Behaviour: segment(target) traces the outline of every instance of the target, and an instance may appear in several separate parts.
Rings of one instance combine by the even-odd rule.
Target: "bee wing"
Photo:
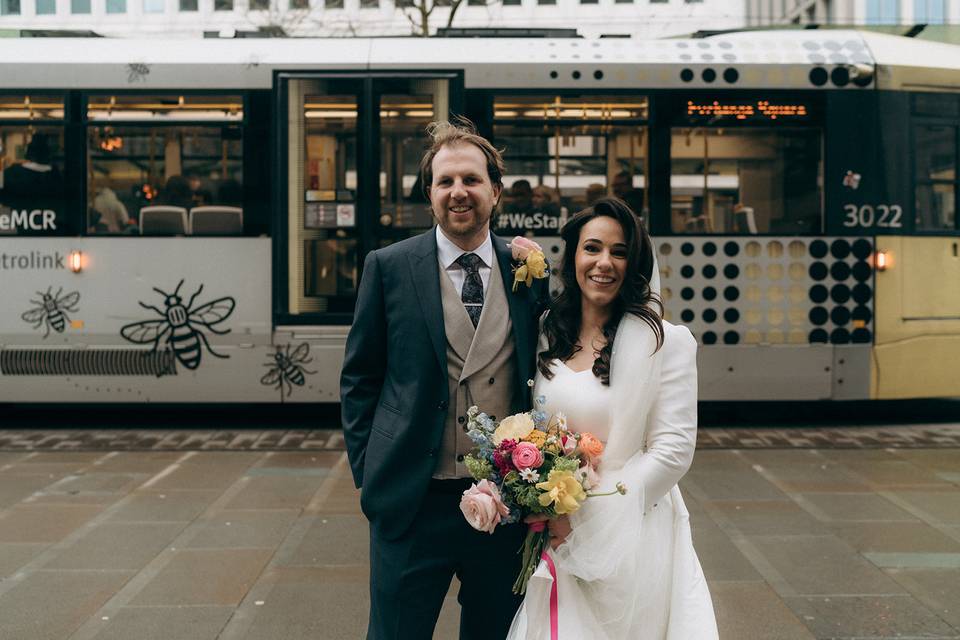
[[[32,323],[42,320],[46,313],[46,309],[43,307],[37,307],[26,312],[21,315],[22,319],[27,322]]]
[[[272,385],[277,383],[280,379],[282,374],[281,370],[278,368],[270,371],[261,378],[261,384],[266,385]]]
[[[57,300],[57,304],[61,307],[65,308],[69,308],[75,306],[79,302],[80,298],[80,293],[75,291],[76,292],[71,292]]]
[[[231,315],[235,306],[235,300],[231,297],[224,297],[205,304],[193,310],[189,313],[190,320],[208,326],[221,322]]]
[[[298,346],[293,352],[290,356],[290,360],[296,362],[302,361],[306,358],[309,353],[309,344],[305,342]]]
[[[143,344],[154,342],[162,332],[167,324],[166,318],[160,319],[143,321],[126,325],[121,328],[121,335],[126,339],[134,343]]]

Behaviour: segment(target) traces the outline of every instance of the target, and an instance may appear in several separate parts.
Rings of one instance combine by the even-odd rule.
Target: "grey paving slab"
[[[176,451],[162,452],[137,451],[135,452],[119,452],[99,463],[96,467],[98,471],[118,473],[139,473],[152,474],[160,471],[183,456],[183,452]]]
[[[173,540],[185,527],[187,523],[113,523],[107,522],[94,527],[75,543],[65,548],[54,558],[42,567],[43,569],[98,570],[138,570],[149,562]]]
[[[63,640],[92,615],[132,576],[132,572],[110,572],[80,571],[74,572],[44,571],[32,574],[0,597],[0,638],[7,640]]]
[[[89,463],[57,463],[35,462],[26,462],[22,463],[15,463],[0,471],[0,482],[10,477],[38,476],[52,480],[58,480],[68,476],[73,475],[87,467]]]
[[[937,615],[958,630],[960,630],[960,575],[960,568],[952,569],[891,569],[887,573],[915,597]]]
[[[789,492],[869,492],[874,489],[864,480],[848,471],[843,464],[820,457],[816,451],[784,451],[752,450],[745,453],[745,457],[762,467],[767,475],[781,490]]]
[[[0,513],[0,542],[57,542],[99,513],[103,507],[96,505],[84,505],[76,506],[58,505],[30,504],[28,505],[18,505]]]
[[[883,488],[940,486],[947,487],[950,483],[924,468],[911,462],[897,460],[887,461],[873,461],[851,460],[845,463],[845,467],[874,486]]]
[[[829,529],[822,523],[818,521],[794,502],[787,501],[764,500],[766,501],[712,501],[708,504],[725,517],[744,535],[795,535],[802,534],[821,535],[829,533]]]
[[[258,476],[249,478],[241,491],[225,506],[230,509],[299,509],[304,507],[323,482],[323,476]]]
[[[277,561],[282,566],[313,566],[366,565],[369,561],[369,530],[367,522],[362,516],[344,515],[315,516],[313,521],[302,541],[288,556],[278,557]]]
[[[816,594],[903,594],[903,589],[884,573],[854,552],[850,546],[831,536],[784,536],[750,538],[751,542],[797,594],[811,595]]]
[[[60,463],[81,466],[89,465],[105,457],[106,452],[100,451],[80,452],[82,451],[57,451],[45,451],[43,455],[24,459],[20,462],[25,465],[30,465]]]
[[[220,491],[140,491],[128,496],[123,506],[109,515],[108,520],[122,522],[153,521],[191,521],[201,513],[220,495]]]
[[[897,491],[890,492],[892,496],[923,512],[931,521],[945,524],[960,525],[960,490],[948,490],[935,492]]]
[[[813,640],[814,636],[768,585],[762,582],[711,582],[709,586],[713,600],[720,638],[724,640],[754,639],[775,640]]]
[[[201,550],[178,550],[173,558],[140,592],[129,604],[137,605],[237,605],[257,579],[272,554],[272,550],[252,549],[235,550],[205,549]]]
[[[888,522],[881,525],[874,523],[843,522],[831,524],[831,528],[836,535],[860,552],[884,552],[888,553],[907,552],[960,553],[960,542],[949,537],[923,522]]]
[[[48,547],[50,545],[43,543],[0,543],[0,580],[13,574]]]
[[[40,475],[8,475],[0,477],[0,509],[14,505],[38,491],[53,484],[56,480]]]
[[[204,523],[183,548],[191,549],[206,548],[262,548],[273,549],[279,546],[299,514],[298,510],[276,510],[260,511],[238,510],[224,510],[216,512],[216,516]]]
[[[939,471],[956,472],[960,472],[960,449],[954,448],[948,449],[900,449],[896,450],[896,457],[912,462],[923,468]]]
[[[917,518],[885,498],[876,494],[862,493],[845,494],[841,493],[812,493],[800,495],[804,504],[808,503],[817,510],[817,515],[821,515],[832,521],[870,522],[875,521],[916,521]]]
[[[715,469],[711,468],[691,470],[681,483],[681,489],[688,485],[695,485],[708,499],[723,500],[744,500],[785,499],[786,495],[779,489],[765,479],[758,473],[745,464],[728,469]]]
[[[355,640],[364,637],[369,613],[368,577],[366,567],[329,568],[309,567],[289,567],[272,570],[262,579],[272,587],[260,605],[246,601],[243,606],[254,619],[243,637],[247,640],[305,639],[318,640]]]
[[[864,596],[804,597],[784,598],[787,604],[819,638],[899,638],[952,639],[957,637],[958,632],[920,602],[911,596],[890,596],[886,597]]]
[[[167,607],[125,607],[114,617],[106,621],[102,621],[102,630],[94,636],[97,640],[214,640],[234,612],[234,607],[193,606],[189,607],[165,606]]]
[[[257,466],[272,467],[303,468],[311,469],[316,468],[329,469],[337,462],[342,455],[342,451],[327,451],[293,452],[280,451],[266,455],[259,461]]]
[[[183,490],[224,490],[244,474],[247,465],[208,464],[192,461],[188,463],[181,463],[168,474],[149,485],[150,489],[156,491]]]
[[[112,493],[128,492],[148,478],[148,474],[136,473],[138,474],[103,472],[88,472],[79,475],[75,475],[64,478],[47,489],[62,493]]]

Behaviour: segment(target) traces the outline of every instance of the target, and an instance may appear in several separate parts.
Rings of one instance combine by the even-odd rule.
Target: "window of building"
[[[0,95],[0,235],[70,235],[73,231],[68,228],[64,178],[64,128],[62,124],[64,103],[61,96],[21,95]],[[20,123],[26,120],[30,121],[29,125]]]
[[[820,131],[815,129],[725,128],[692,127],[671,129],[671,227],[674,233],[694,233],[753,234],[772,233],[789,235],[820,232],[822,228],[822,160]]]
[[[269,10],[270,6],[270,0],[249,0],[249,9],[257,11],[264,11]]]
[[[198,0],[179,0],[179,10],[182,12],[189,12],[198,11]]]
[[[686,4],[702,3],[704,1],[702,0],[684,0]]]
[[[379,0],[360,0],[360,7],[363,9],[375,9],[379,8]]]
[[[56,0],[37,0],[36,5],[36,11],[37,15],[54,15],[56,12]]]
[[[557,0],[537,0],[537,4],[540,5],[555,5],[557,4]]]
[[[395,0],[395,7],[402,8],[407,8],[414,7],[414,0]]]
[[[485,0],[467,0],[467,4],[470,6],[485,6],[487,5],[487,1]]]
[[[958,146],[957,139],[958,126],[946,125],[923,124],[914,127],[916,195],[915,224],[917,230],[930,231],[953,231],[956,227],[957,179]]]
[[[149,14],[159,14],[164,12],[165,8],[165,0],[143,0],[143,12]]]
[[[507,6],[519,6],[522,4],[522,0],[501,0],[502,5]]]
[[[91,13],[91,4],[90,0],[71,0],[71,14],[87,14]]]
[[[290,0],[289,7],[292,10],[309,9],[309,0]]]
[[[604,195],[616,195],[624,199],[639,216],[647,209],[645,177],[648,173],[647,130],[648,99],[644,96],[549,96],[504,96],[496,99],[494,107],[494,141],[498,148],[505,148],[504,157],[510,172],[498,211],[494,216],[494,228],[500,233],[533,233],[537,235],[555,235],[566,218]]]
[[[324,0],[324,4],[325,8],[330,9],[344,9],[344,0]]]
[[[88,234],[186,235],[240,235],[244,233],[243,216],[242,99],[238,96],[104,96],[91,96],[88,102],[87,148],[88,152]]]
[[[126,13],[126,0],[106,0],[105,9],[107,14],[121,14]]]
[[[591,4],[599,4],[599,0],[580,0],[580,4],[582,5]]]
[[[214,11],[233,11],[234,5],[232,0],[214,0]]]
[[[0,0],[0,15],[20,15],[20,0]]]
[[[633,0],[615,0],[615,3],[618,4],[632,4],[633,2]]]
[[[866,24],[896,24],[899,20],[899,0],[867,0]]]
[[[945,0],[914,0],[914,23],[923,24],[944,24],[947,10]]]

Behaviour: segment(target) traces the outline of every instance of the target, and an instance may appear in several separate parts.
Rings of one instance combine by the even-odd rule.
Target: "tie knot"
[[[463,253],[456,261],[463,269],[469,273],[476,273],[481,263],[481,258],[474,253]]]

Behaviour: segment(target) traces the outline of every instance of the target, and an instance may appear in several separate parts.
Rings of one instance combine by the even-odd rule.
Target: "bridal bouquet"
[[[515,523],[529,515],[541,514],[553,517],[573,513],[589,497],[626,493],[626,488],[618,482],[617,490],[604,494],[588,493],[598,481],[597,469],[604,446],[598,438],[587,432],[579,433],[571,431],[562,412],[548,417],[541,409],[509,416],[498,423],[474,406],[468,410],[468,435],[475,445],[474,451],[465,457],[465,463],[476,482],[463,495],[460,507],[470,525],[478,530],[493,533],[497,525]],[[513,587],[514,593],[523,593],[550,539],[543,523],[532,523],[523,547],[522,570]],[[542,407],[546,398],[537,397],[537,406]]]

